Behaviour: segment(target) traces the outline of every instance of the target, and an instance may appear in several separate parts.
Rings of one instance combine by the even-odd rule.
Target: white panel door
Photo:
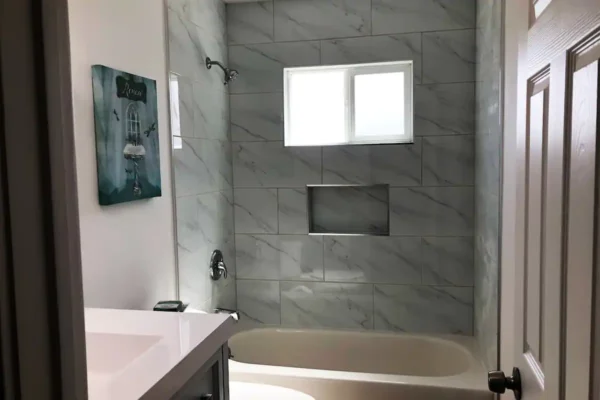
[[[501,364],[504,372],[496,371],[489,374],[490,389],[509,398],[532,400],[582,400],[591,398],[593,349],[595,239],[598,235],[597,182],[598,87],[600,48],[600,0],[561,0],[543,1],[505,0],[505,85],[503,210],[501,284]]]

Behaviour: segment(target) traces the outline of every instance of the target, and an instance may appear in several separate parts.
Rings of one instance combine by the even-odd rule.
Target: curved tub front
[[[299,330],[268,328],[251,330],[236,334],[229,342],[234,359],[230,363],[230,380],[235,381],[262,383],[286,387],[304,392],[319,400],[407,399],[434,400],[454,399],[469,400],[488,400],[492,398],[486,387],[486,372],[474,354],[474,338],[454,336],[438,336],[315,330]]]

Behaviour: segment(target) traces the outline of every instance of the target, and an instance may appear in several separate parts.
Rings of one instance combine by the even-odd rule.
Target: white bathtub
[[[314,330],[295,330],[270,328],[246,331],[236,334],[229,343],[234,359],[230,361],[230,381],[262,383],[290,388],[309,394],[316,400],[468,400],[489,400],[493,398],[487,389],[486,372],[474,354],[474,342],[473,338],[454,336],[437,336]]]

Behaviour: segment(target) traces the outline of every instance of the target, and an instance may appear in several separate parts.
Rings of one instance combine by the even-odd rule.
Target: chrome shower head
[[[239,76],[239,72],[237,70],[233,69],[226,69],[225,75],[226,73],[225,84],[227,84],[234,80]]]
[[[223,70],[224,74],[224,85],[227,85],[238,77],[239,73],[238,71],[234,69],[230,69],[224,66],[221,62],[212,60],[208,57],[207,56],[205,63],[206,61],[206,65],[207,69],[211,69],[213,65],[217,65],[218,66]]]

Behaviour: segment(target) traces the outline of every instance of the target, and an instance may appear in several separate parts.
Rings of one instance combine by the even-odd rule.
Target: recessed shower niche
[[[308,206],[309,234],[366,235],[389,236],[389,186],[382,184],[376,185],[308,185]]]

